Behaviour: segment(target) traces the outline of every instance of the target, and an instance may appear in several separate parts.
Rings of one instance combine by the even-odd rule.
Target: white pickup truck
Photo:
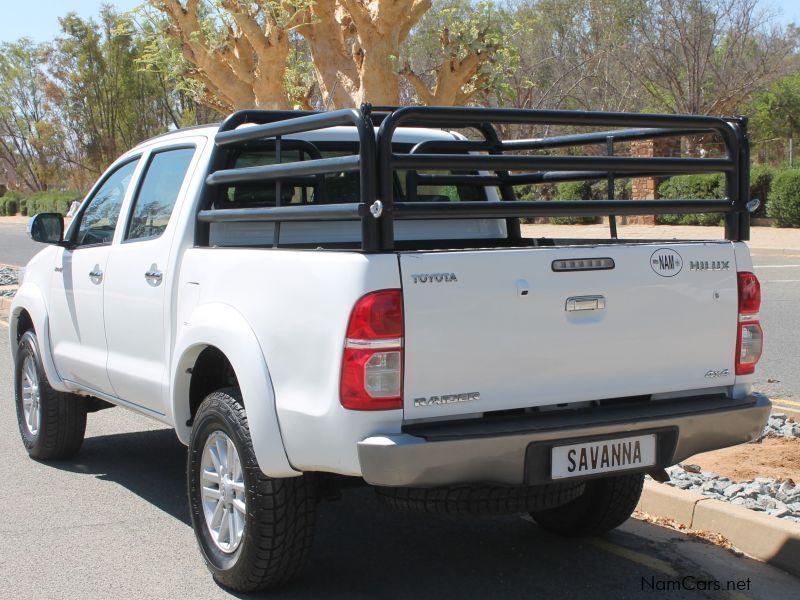
[[[90,191],[67,230],[58,214],[37,214],[29,223],[32,239],[51,244],[28,263],[10,315],[19,429],[26,449],[37,460],[69,458],[81,447],[88,412],[117,405],[172,425],[188,450],[188,496],[194,530],[206,562],[219,583],[243,591],[280,585],[299,573],[311,546],[316,503],[344,484],[370,485],[393,507],[446,512],[529,513],[540,526],[568,535],[600,534],[626,521],[638,501],[645,473],[663,481],[664,468],[701,452],[749,441],[760,434],[771,403],[751,389],[752,374],[761,353],[760,290],[746,245],[749,230],[748,149],[744,119],[581,112],[416,107],[382,111],[365,107],[324,113],[240,111],[221,124],[177,131],[146,141],[119,158]],[[716,200],[680,199],[649,200],[514,201],[518,187],[574,180],[613,180],[703,172],[724,172],[728,197]],[[727,240],[718,241],[626,241],[616,237],[615,215],[714,212],[724,215]],[[610,214],[611,236],[595,240],[532,238],[521,235],[521,217]],[[631,141],[690,135],[719,138],[727,153],[717,158],[643,158],[619,154]],[[516,125],[549,124],[591,131],[539,139],[500,140],[496,124],[512,131]]]

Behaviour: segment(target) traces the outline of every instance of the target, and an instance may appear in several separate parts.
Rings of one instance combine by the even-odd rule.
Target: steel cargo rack
[[[247,110],[234,113],[223,122],[218,131],[199,222],[203,224],[238,221],[275,222],[274,245],[278,247],[282,222],[359,220],[361,224],[360,250],[370,252],[395,250],[394,221],[401,220],[506,218],[509,239],[521,239],[519,221],[521,217],[578,216],[609,216],[611,238],[616,238],[615,216],[702,213],[724,213],[726,238],[733,241],[749,240],[749,211],[755,207],[749,200],[749,150],[746,118],[547,110],[446,107],[374,107],[364,104],[360,110],[347,109],[328,112]],[[725,199],[702,199],[619,200],[614,197],[614,178],[660,177],[703,173],[724,173]],[[328,174],[359,172],[359,203],[280,205],[282,182],[307,178],[310,183]],[[336,126],[355,127],[359,146],[356,154],[281,163],[282,138]],[[717,135],[724,146],[723,156],[712,158],[618,156],[613,152],[616,143],[684,136],[704,136]],[[580,180],[607,180],[607,200],[543,201],[516,201],[514,186]],[[214,193],[225,186],[263,182],[275,185],[275,206],[247,208],[212,208]],[[458,185],[497,186],[501,201],[415,201],[417,188],[422,185]],[[393,137],[400,127],[475,130],[481,139],[429,140],[400,151]],[[554,125],[608,130],[532,139],[501,140],[496,125]],[[277,164],[251,167],[226,168],[226,151],[268,141],[274,145]],[[606,155],[554,155],[551,151],[600,144],[606,146]],[[405,171],[405,198],[396,199],[398,170]],[[207,228],[200,228],[198,239],[207,241]]]

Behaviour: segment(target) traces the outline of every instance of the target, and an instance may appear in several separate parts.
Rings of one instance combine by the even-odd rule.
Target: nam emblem
[[[675,250],[669,249],[658,249],[652,255],[650,261],[651,267],[655,273],[663,277],[672,277],[676,275],[682,270],[683,264],[683,259]]]

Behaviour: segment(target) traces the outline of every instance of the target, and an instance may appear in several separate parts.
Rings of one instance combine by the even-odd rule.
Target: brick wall
[[[660,157],[681,156],[681,148],[680,139],[659,139],[655,140],[645,140],[635,141],[631,143],[630,155],[636,157]],[[632,200],[647,200],[656,199],[658,182],[657,178],[650,177],[632,179]],[[655,216],[644,215],[646,216],[636,216],[620,217],[619,222],[626,224],[640,224],[655,225]]]

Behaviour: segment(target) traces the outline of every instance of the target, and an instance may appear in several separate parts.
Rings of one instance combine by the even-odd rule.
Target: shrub
[[[760,207],[751,215],[756,218],[764,218],[768,215],[767,206],[770,195],[772,182],[776,171],[767,165],[758,165],[751,168],[750,177],[750,190],[749,199],[758,198],[760,201]]]
[[[9,198],[3,197],[3,214],[9,216],[16,216],[18,209],[18,203],[15,197]]]
[[[587,181],[581,181],[577,182],[567,182],[559,183],[556,187],[556,194],[553,201],[565,200],[573,200],[594,199],[592,183]],[[549,217],[549,222],[556,224],[592,224],[597,222],[597,217],[593,216],[557,216],[553,217]]]
[[[723,174],[711,174],[709,175],[689,175],[675,176],[662,181],[658,187],[658,197],[668,199],[720,199],[725,197],[725,180]],[[725,220],[721,213],[699,213],[682,215],[670,214],[656,215],[656,222],[660,224],[687,225],[719,225]]]
[[[767,209],[767,214],[774,219],[779,227],[800,227],[800,169],[787,169],[776,172],[772,182],[770,197]]]
[[[72,202],[82,198],[81,193],[72,191],[48,191],[25,194],[16,191],[8,193],[0,199],[0,214],[9,215],[14,215],[18,212],[23,216],[31,216],[38,213],[47,212],[56,212],[66,215]]]
[[[46,191],[33,193],[26,198],[25,210],[28,215],[32,215],[45,212],[57,212],[65,215],[68,211],[71,204],[74,200],[80,200],[81,196],[79,192],[65,191]]]

